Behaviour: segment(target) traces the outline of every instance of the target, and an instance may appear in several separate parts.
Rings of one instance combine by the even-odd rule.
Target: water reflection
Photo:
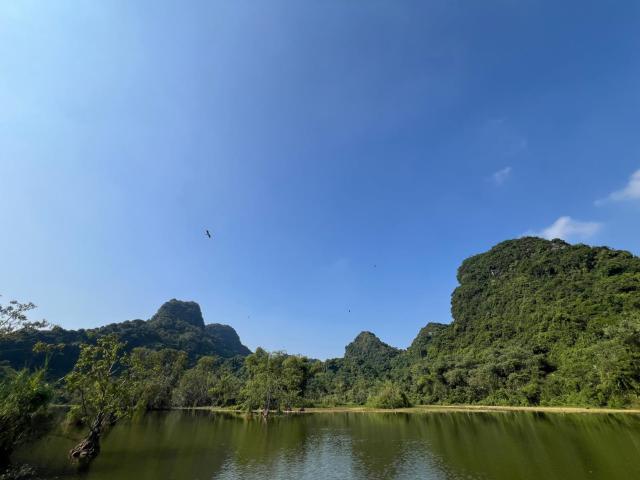
[[[640,417],[628,415],[572,415],[525,413],[458,413],[404,414],[312,414],[273,418],[266,422],[259,417],[203,412],[152,413],[138,421],[116,427],[104,443],[103,452],[86,476],[86,480],[117,479],[153,480],[164,479],[318,479],[427,479],[431,480],[520,479],[581,479],[586,478],[619,479],[640,478]],[[62,478],[77,478],[64,459],[66,451],[75,442],[72,437],[56,434],[21,452],[19,457],[37,464]]]

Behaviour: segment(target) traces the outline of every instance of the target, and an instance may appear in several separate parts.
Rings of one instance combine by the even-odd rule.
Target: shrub
[[[403,408],[411,406],[407,396],[400,388],[397,384],[387,381],[381,387],[377,394],[369,398],[367,405],[371,407],[386,409]]]

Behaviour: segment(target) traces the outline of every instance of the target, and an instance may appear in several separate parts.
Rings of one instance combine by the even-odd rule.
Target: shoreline
[[[529,407],[525,406],[470,405],[422,405],[418,406],[394,409],[385,409],[362,406],[327,407],[308,407],[302,412],[295,410],[284,414],[292,415],[311,414],[344,413],[409,413],[413,414],[428,413],[464,413],[495,413],[522,412],[568,414],[623,414],[640,415],[640,409],[636,408],[625,409],[615,408],[594,407],[534,406]],[[235,409],[216,407],[195,407],[193,408],[180,408],[176,410],[203,410],[215,412],[236,413],[246,413]]]

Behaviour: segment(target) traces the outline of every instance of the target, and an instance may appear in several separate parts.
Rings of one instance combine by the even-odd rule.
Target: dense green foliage
[[[391,409],[408,407],[411,405],[406,394],[398,384],[388,381],[380,387],[379,391],[370,397],[366,405],[376,408]]]
[[[266,411],[274,409],[281,410],[289,410],[303,405],[305,395],[311,371],[311,362],[305,357],[287,355],[281,352],[269,353],[259,348],[255,353],[246,358],[244,366],[246,381],[241,391],[242,405],[248,410],[262,409]]]
[[[237,359],[226,359],[208,356],[200,359],[195,366],[184,373],[173,393],[173,404],[177,406],[190,407],[212,406],[227,407],[238,403],[242,381],[238,374],[242,363]]]
[[[320,361],[281,352],[269,353],[259,348],[251,355],[231,327],[205,325],[197,303],[169,301],[148,321],[126,322],[91,331],[21,332],[16,339],[3,343],[9,350],[27,339],[73,336],[66,348],[80,348],[78,337],[91,346],[103,333],[117,333],[131,353],[127,370],[139,409],[205,406],[236,407],[251,410],[287,410],[306,406],[365,405],[387,408],[429,403],[472,403],[520,405],[639,406],[640,381],[640,259],[626,252],[531,238],[503,242],[486,253],[467,259],[458,270],[459,285],[452,295],[452,324],[430,323],[423,328],[406,351],[391,347],[369,332],[362,332],[346,347],[344,357]]]
[[[374,379],[378,378],[391,368],[393,359],[400,354],[399,350],[384,343],[371,332],[361,332],[345,349],[343,368],[348,370],[355,376],[359,376],[370,379]]]
[[[458,271],[459,286],[452,296],[453,323],[447,325],[431,323],[424,327],[406,351],[400,351],[383,343],[373,334],[364,331],[346,348],[344,358],[311,363],[302,396],[304,403],[320,405],[352,404],[403,405],[410,403],[472,403],[524,405],[638,406],[640,390],[640,260],[627,252],[529,237],[501,243],[488,252],[466,260]],[[264,380],[251,382],[264,385]]]
[[[136,386],[135,398],[139,410],[158,410],[171,408],[174,391],[183,377],[187,364],[187,353],[171,349],[165,349],[157,351],[141,347],[133,350],[130,357],[131,373],[131,380]]]
[[[201,356],[214,355],[226,358],[249,355],[250,351],[243,345],[234,329],[230,326],[218,324],[205,324],[198,303],[174,300],[164,303],[149,321],[135,320],[112,324],[94,329],[73,331],[55,327],[49,330],[22,329],[9,339],[0,338],[0,362],[5,361],[17,369],[26,367],[37,368],[43,365],[45,355],[33,355],[33,347],[39,342],[50,344],[61,344],[65,347],[61,353],[50,358],[48,372],[53,378],[60,378],[72,369],[78,359],[81,344],[94,344],[99,337],[114,333],[125,345],[128,350],[140,347],[156,350],[168,348],[184,352],[192,364]]]
[[[114,420],[127,415],[134,400],[134,395],[129,356],[123,353],[124,346],[115,335],[108,335],[98,339],[96,345],[82,345],[79,358],[73,370],[65,378],[66,386],[80,414],[73,416],[80,419],[85,424],[90,424],[99,416]]]
[[[640,259],[626,252],[580,245],[570,245],[560,240],[548,241],[537,238],[524,238],[501,243],[488,252],[466,260],[458,271],[459,286],[452,296],[453,323],[422,339],[413,354],[420,358],[411,363],[407,371],[399,372],[413,398],[418,402],[469,403],[475,402],[520,405],[602,405],[619,406],[637,404],[640,380]]]
[[[107,428],[134,411],[138,386],[133,379],[130,356],[123,352],[124,346],[115,335],[111,334],[99,338],[95,345],[82,345],[77,363],[65,379],[67,389],[74,403],[68,415],[89,429],[87,437],[70,452],[70,457],[79,460],[90,460],[98,454],[100,449],[100,437]]]
[[[34,373],[23,370],[11,374],[0,382],[0,466],[6,463],[11,453],[17,446],[34,437],[37,433],[41,432],[44,425],[48,406],[53,394],[51,387],[44,380],[44,372],[40,370]]]
[[[371,332],[361,332],[345,349],[345,357],[338,359],[332,359],[315,364],[312,370],[313,375],[308,381],[309,387],[304,397],[312,403],[325,406],[348,405],[361,405],[366,403],[374,392],[378,390],[382,382],[390,380],[393,365],[401,358],[401,351],[386,344]]]
[[[46,382],[43,368],[33,372],[24,369],[17,371],[0,363],[0,411],[0,468],[6,465],[13,450],[22,443],[42,433],[48,408],[53,395],[53,391],[50,385]],[[47,326],[46,321],[32,321],[27,317],[27,313],[35,308],[34,303],[22,303],[15,301],[11,301],[6,305],[0,305],[0,340],[10,341],[17,335],[16,331],[30,331]],[[47,350],[39,346],[40,350]]]

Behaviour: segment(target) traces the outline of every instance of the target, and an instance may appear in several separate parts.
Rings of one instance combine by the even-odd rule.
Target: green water
[[[519,413],[465,413],[381,414],[368,413],[310,414],[273,418],[266,422],[259,418],[199,411],[158,413],[148,415],[139,421],[117,426],[104,441],[102,453],[86,474],[80,475],[69,468],[65,456],[75,440],[67,434],[52,435],[20,452],[19,459],[26,460],[61,478],[84,478],[88,480],[235,479],[438,479],[457,480],[490,479],[503,480],[640,479],[640,417],[631,415],[599,415]]]

